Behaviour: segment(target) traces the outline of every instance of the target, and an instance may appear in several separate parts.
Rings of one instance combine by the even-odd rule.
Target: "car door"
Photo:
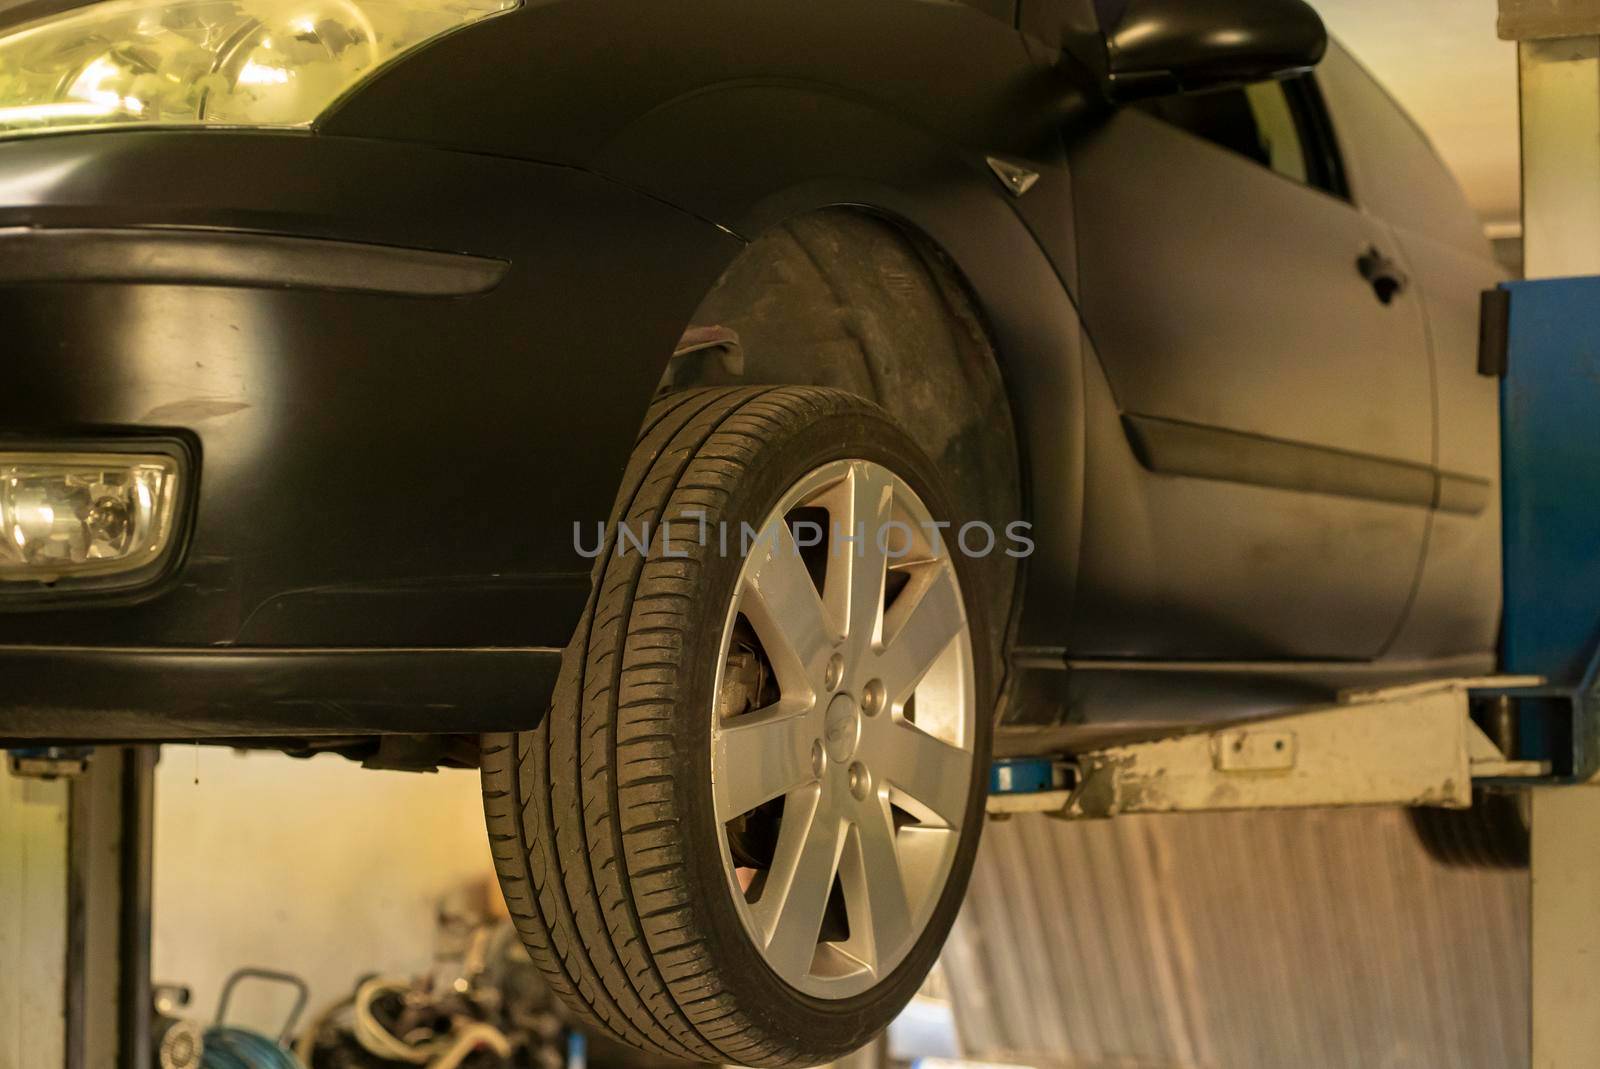
[[[1067,134],[1078,238],[1081,311],[1092,352],[1083,556],[1073,630],[1073,654],[1152,658],[1279,659],[1373,658],[1381,653],[1400,624],[1416,576],[1432,497],[1432,393],[1426,335],[1417,299],[1400,281],[1390,232],[1349,202],[1336,143],[1314,80],[1303,78],[1129,107]]]
[[[1426,316],[1432,355],[1437,410],[1435,454],[1440,490],[1428,535],[1426,557],[1405,623],[1388,652],[1399,659],[1427,660],[1466,654],[1487,654],[1496,647],[1501,596],[1499,381],[1478,373],[1479,295],[1501,283],[1507,273],[1494,259],[1479,218],[1456,181],[1420,129],[1359,63],[1335,42],[1317,72],[1335,122],[1348,149],[1351,184],[1362,207],[1389,227]]]

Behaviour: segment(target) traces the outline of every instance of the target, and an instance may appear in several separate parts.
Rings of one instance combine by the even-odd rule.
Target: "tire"
[[[830,518],[849,501],[893,502],[894,512],[959,522],[936,468],[884,411],[847,393],[817,387],[702,389],[669,395],[653,406],[630,463],[595,571],[594,592],[565,658],[549,714],[537,730],[483,740],[483,785],[490,836],[504,893],[527,947],[554,987],[589,1025],[651,1054],[754,1067],[808,1066],[849,1053],[882,1030],[912,996],[933,964],[962,900],[982,825],[995,681],[971,559],[922,542],[903,566],[890,563],[874,596],[871,565],[837,565],[839,542],[797,574],[779,551],[790,520],[822,500]],[[875,619],[888,641],[867,645],[867,628],[812,629],[796,574],[809,579],[824,621]],[[722,552],[717,533],[743,524],[773,536],[744,552]],[[918,643],[938,651],[925,674],[907,684]],[[651,531],[648,551],[616,535],[622,518],[636,535]],[[797,776],[781,794],[741,809]]]
[[[1471,809],[1458,810],[1424,807],[1410,809],[1412,825],[1424,850],[1437,861],[1452,867],[1488,869],[1520,869],[1528,867],[1530,854],[1530,828],[1525,807],[1526,794],[1475,790]]]

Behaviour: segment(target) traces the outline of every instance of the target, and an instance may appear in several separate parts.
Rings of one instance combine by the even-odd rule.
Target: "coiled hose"
[[[207,1029],[204,1035],[204,1049],[200,1064],[201,1069],[305,1069],[300,1060],[273,1040],[247,1030],[231,1026],[217,1025]]]

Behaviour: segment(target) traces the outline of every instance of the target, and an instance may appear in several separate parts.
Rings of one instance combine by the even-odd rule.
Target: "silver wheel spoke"
[[[715,736],[713,755],[713,788],[717,819],[721,822],[729,821],[772,799],[783,795],[813,778],[811,758],[816,726],[808,715],[810,704],[781,702],[767,709],[742,715],[724,723]]]
[[[828,803],[826,788],[820,785],[791,793],[786,800],[784,818],[775,855],[759,900],[750,907],[758,928],[764,933],[767,959],[785,975],[804,975],[812,966],[843,843],[844,826]]]
[[[887,803],[877,792],[863,802],[852,840],[853,849],[847,849],[840,870],[841,882],[853,934],[857,926],[865,926],[870,948],[868,965],[876,975],[882,975],[894,952],[903,946],[911,934],[911,907],[896,845],[892,818]]]
[[[938,658],[965,629],[964,611],[951,567],[946,563],[925,567],[896,601],[885,622],[883,651],[877,656],[877,671],[888,689],[890,702],[899,706],[909,697]]]
[[[785,696],[797,697],[810,691],[811,680],[819,674],[837,638],[825,615],[823,605],[786,523],[773,522],[752,548],[745,572],[742,608],[764,646]]]
[[[909,723],[901,721],[884,724],[881,734],[875,731],[871,739],[873,750],[872,762],[886,783],[900,792],[913,804],[906,807],[922,820],[935,822],[951,828],[961,827],[969,794],[973,757],[970,752],[945,742]]]
[[[879,544],[879,533],[892,514],[894,486],[888,471],[875,465],[851,463],[847,480],[839,490],[844,505],[833,514],[832,521],[852,542],[831,548],[825,592],[836,618],[842,620],[851,656],[859,657],[875,646],[881,635],[884,587],[888,559]]]

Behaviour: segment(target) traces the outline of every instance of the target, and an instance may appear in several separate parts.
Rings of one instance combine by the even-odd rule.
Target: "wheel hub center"
[[[855,754],[861,734],[861,714],[855,699],[848,694],[841,693],[835,696],[828,706],[824,726],[825,747],[830,760],[839,763],[846,763]]]

